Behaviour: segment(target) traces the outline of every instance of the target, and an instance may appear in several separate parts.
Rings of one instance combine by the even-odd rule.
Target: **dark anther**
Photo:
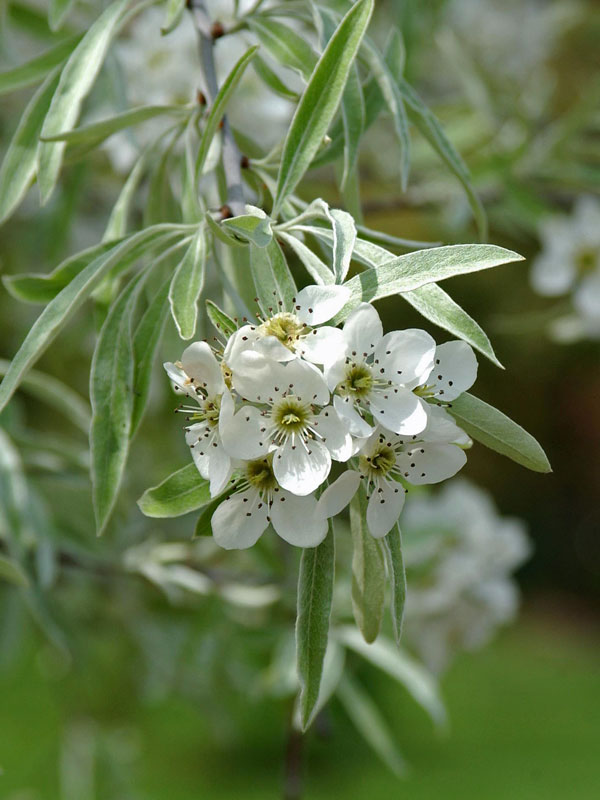
[[[247,169],[250,165],[250,160],[247,155],[242,155],[240,161],[240,167],[243,169]]]
[[[234,216],[232,211],[230,207],[229,206],[225,204],[219,209],[221,216],[221,220],[225,220],[226,219],[231,218]]]
[[[198,90],[196,96],[197,103],[201,106],[205,106],[207,104],[207,100],[206,97],[202,91]]]
[[[212,26],[210,31],[211,37],[215,40],[222,37],[225,33],[225,29],[222,23],[218,21],[215,21]]]

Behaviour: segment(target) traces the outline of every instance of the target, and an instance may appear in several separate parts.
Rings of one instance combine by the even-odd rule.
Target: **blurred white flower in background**
[[[531,279],[533,289],[544,296],[558,296],[571,293],[575,315],[563,318],[554,327],[554,333],[562,338],[600,337],[600,200],[590,196],[579,197],[571,216],[556,216],[545,219],[540,226],[541,251],[533,263]]]
[[[405,628],[406,639],[430,669],[436,672],[444,671],[458,651],[478,648],[486,644],[499,626],[512,620],[516,615],[519,599],[518,587],[511,574],[530,556],[531,548],[524,523],[517,519],[500,517],[489,494],[462,479],[455,479],[436,494],[409,496],[403,514],[402,525],[408,582]]]

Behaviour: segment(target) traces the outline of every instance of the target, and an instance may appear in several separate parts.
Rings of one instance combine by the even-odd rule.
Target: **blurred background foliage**
[[[600,553],[600,398],[599,342],[590,338],[557,345],[548,334],[556,302],[534,295],[529,282],[530,263],[540,249],[538,226],[547,215],[570,212],[579,196],[598,193],[600,170],[598,47],[600,12],[596,3],[572,0],[493,3],[489,0],[380,1],[372,35],[384,39],[391,18],[402,30],[407,53],[407,77],[443,121],[449,137],[468,163],[490,219],[489,241],[521,252],[529,260],[453,281],[453,296],[487,329],[506,373],[481,360],[477,393],[519,421],[543,443],[555,471],[547,477],[527,472],[480,446],[472,449],[464,475],[490,491],[501,514],[523,519],[533,543],[533,554],[518,574],[525,605],[520,622],[481,652],[458,655],[441,683],[450,719],[449,737],[439,735],[401,687],[352,652],[353,675],[377,701],[410,769],[403,783],[383,767],[352,728],[337,697],[308,740],[307,797],[424,797],[596,798],[600,792],[600,768],[592,753],[597,746],[600,696],[597,678]],[[254,608],[236,603],[236,577],[252,568],[244,559],[202,552],[203,570],[196,570],[190,541],[195,520],[150,521],[139,514],[133,499],[189,460],[167,382],[157,373],[148,413],[137,438],[116,516],[105,539],[93,537],[84,413],[76,403],[51,405],[46,378],[25,387],[3,413],[0,467],[0,525],[18,525],[20,546],[29,554],[41,589],[0,587],[0,768],[0,796],[9,800],[113,800],[175,798],[279,797],[287,716],[292,713],[290,687],[269,683],[269,660],[281,632],[291,627],[296,554],[287,554],[290,579],[281,604],[257,593]],[[397,236],[450,243],[475,240],[476,235],[461,188],[415,136],[410,188],[402,195],[390,122],[383,120],[369,132],[359,163],[365,224]],[[0,230],[2,273],[49,272],[64,256],[100,240],[122,178],[102,151],[65,169],[59,193],[40,211],[33,192],[18,215]],[[86,396],[90,353],[103,312],[83,309],[38,364],[38,369]],[[2,9],[4,68],[45,49],[52,37],[45,21],[45,3],[5,2]],[[15,302],[0,290],[1,358],[12,357],[39,309]],[[8,142],[28,94],[27,90],[2,98],[0,136]],[[327,167],[303,185],[303,195],[343,204]],[[387,328],[423,324],[407,305],[387,299],[380,309]],[[182,346],[170,321],[161,345],[161,360],[172,359]],[[139,552],[169,542],[189,549],[163,552],[151,571]],[[279,554],[269,544],[260,550],[266,573],[280,580]],[[79,3],[82,18],[95,5]]]

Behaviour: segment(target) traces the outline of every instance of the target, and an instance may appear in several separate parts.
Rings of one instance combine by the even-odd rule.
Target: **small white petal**
[[[195,385],[204,387],[210,396],[219,394],[224,390],[225,385],[221,369],[209,345],[205,342],[193,342],[183,353],[181,360],[184,372],[194,381]]]
[[[184,371],[171,362],[165,362],[163,366],[167,374],[173,385],[173,389],[189,396],[196,398],[196,392],[188,377]]]
[[[257,338],[253,345],[253,349],[270,359],[280,362],[286,362],[295,358],[295,354],[288,348],[278,340],[275,336],[270,335],[268,336],[261,336]]]
[[[339,329],[328,326],[313,329],[310,333],[301,337],[295,351],[304,358],[313,363],[318,364],[329,364],[341,358],[342,370],[344,365],[345,343],[343,332]]]
[[[421,442],[397,456],[397,464],[405,479],[412,484],[417,485],[438,483],[453,476],[463,467],[467,460],[465,452],[458,446],[451,444]]]
[[[313,364],[296,359],[285,365],[283,372],[284,387],[287,391],[305,402],[315,403],[322,406],[329,402],[330,393],[322,373]]]
[[[361,480],[360,474],[353,470],[346,470],[342,475],[323,492],[317,503],[317,514],[320,518],[324,519],[335,516],[341,512],[350,502],[357,490]]]
[[[418,329],[408,329],[400,331],[393,331],[385,335],[375,350],[375,370],[385,379],[412,389],[423,383],[429,374],[434,364],[434,357],[436,346],[434,339],[425,331]]]
[[[233,368],[237,358],[241,353],[254,348],[255,343],[259,337],[256,326],[244,325],[230,336],[225,348],[223,357],[226,364]]]
[[[301,547],[315,547],[323,541],[327,534],[328,528],[326,520],[318,517],[316,513],[317,505],[314,495],[300,497],[285,491],[280,491],[273,494],[273,503],[270,510],[270,515],[273,526],[278,535],[290,544]]]
[[[321,438],[320,440],[327,448],[335,460],[342,462],[347,461],[353,454],[353,443],[352,438],[349,432],[349,425],[347,420],[341,418],[332,406],[328,406],[327,408],[323,409],[315,421],[315,429]]]
[[[534,259],[530,278],[533,289],[539,294],[546,296],[555,296],[563,294],[571,288],[576,276],[576,268],[571,253],[555,252],[543,252]]]
[[[364,438],[370,436],[374,429],[365,421],[355,409],[353,403],[349,398],[345,398],[335,395],[333,399],[333,404],[335,409],[340,417],[347,422],[351,435],[357,437]]]
[[[324,374],[326,382],[331,392],[333,392],[337,386],[343,379],[346,373],[346,367],[345,356],[341,357],[336,357],[333,361],[329,361],[324,362]]]
[[[237,356],[233,370],[232,377],[233,386],[241,397],[253,401],[261,401],[281,396],[287,384],[285,375],[284,366],[267,358],[259,352],[249,350],[241,353]]]
[[[268,525],[268,505],[261,502],[257,492],[253,490],[248,491],[234,494],[219,505],[212,517],[211,523],[214,539],[223,549],[246,549],[255,544]]]
[[[429,417],[427,426],[425,430],[419,438],[427,442],[454,444],[464,447],[470,447],[472,442],[469,436],[457,425],[455,421],[446,410],[440,407],[428,405],[428,412]]]
[[[371,411],[375,420],[388,430],[401,435],[413,435],[421,433],[427,425],[428,417],[424,402],[409,390],[402,387],[389,387],[371,393],[369,397]]]
[[[360,356],[372,353],[383,336],[383,328],[378,313],[370,303],[361,303],[349,316],[344,324],[343,331],[345,339],[347,343],[348,353],[353,354],[355,353]]]
[[[376,538],[382,538],[391,530],[398,520],[404,504],[405,496],[405,491],[401,484],[393,480],[381,482],[381,486],[373,492],[368,502],[366,518],[370,533]]]
[[[252,460],[265,455],[268,451],[268,443],[265,439],[265,420],[258,409],[252,406],[243,406],[234,416],[228,420],[226,424],[220,425],[220,433],[224,448],[231,457],[243,460]]]
[[[336,315],[343,307],[350,297],[351,292],[346,286],[328,285],[320,286],[312,285],[304,288],[297,294],[294,310],[301,322],[311,326],[322,324]]]
[[[471,387],[476,380],[478,365],[473,349],[466,343],[458,340],[445,343],[437,347],[435,354],[435,363],[432,371],[429,376],[427,383],[434,387],[434,395],[443,401],[450,401],[456,398]]]
[[[210,491],[211,497],[215,497],[221,493],[224,489],[231,476],[232,470],[231,460],[216,436],[209,449],[209,456],[208,475],[210,482]]]
[[[331,457],[326,447],[318,442],[311,441],[305,447],[298,439],[296,445],[292,444],[291,436],[282,447],[278,448],[274,455],[273,464],[274,475],[281,486],[296,495],[305,496],[315,491],[327,479],[331,466]]]

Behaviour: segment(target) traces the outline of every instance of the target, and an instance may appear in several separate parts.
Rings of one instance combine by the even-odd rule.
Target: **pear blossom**
[[[300,496],[309,495],[325,481],[329,474],[332,460],[347,461],[354,452],[353,443],[347,427],[329,403],[330,395],[322,374],[313,364],[297,359],[283,364],[268,358],[258,351],[249,350],[241,353],[236,360],[232,375],[232,386],[244,402],[241,408],[221,429],[223,445],[231,457],[244,460],[255,459],[272,452],[274,475],[281,487]]]
[[[271,523],[279,536],[292,545],[303,547],[315,547],[325,538],[328,528],[326,519],[316,514],[317,502],[314,494],[299,496],[282,488],[275,475],[273,453],[264,457],[242,463],[239,468],[241,479],[232,493],[218,506],[211,519],[212,532],[216,542],[225,549],[244,549],[253,546]]]
[[[180,361],[176,364],[165,362],[164,367],[176,390],[185,394],[195,400],[196,405],[182,406],[179,410],[187,414],[191,424],[186,428],[185,439],[191,450],[193,459],[202,477],[210,481],[211,496],[216,496],[224,489],[231,476],[232,468],[231,458],[223,446],[222,431],[229,426],[234,414],[234,401],[226,385],[222,368],[209,345],[205,342],[195,342],[185,350]]]
[[[280,362],[286,362],[300,357],[314,364],[324,364],[341,353],[344,347],[343,332],[337,328],[323,324],[334,317],[346,303],[350,295],[348,287],[332,285],[322,286],[313,285],[303,288],[293,299],[293,306],[286,310],[282,301],[274,298],[274,308],[262,309],[262,317],[258,324],[246,324],[232,335],[225,348],[224,359],[233,370],[237,357],[250,348]]]
[[[467,463],[464,448],[471,446],[471,441],[444,409],[436,406],[429,406],[427,426],[423,432],[409,437],[402,437],[377,427],[361,449],[358,461],[358,470],[349,470],[337,479],[323,494],[318,503],[318,511],[325,517],[338,513],[349,503],[362,480],[366,485],[368,501],[366,519],[370,533],[376,538],[384,537],[397,522],[404,505],[406,492],[403,483],[418,485],[438,483],[455,475]]]

